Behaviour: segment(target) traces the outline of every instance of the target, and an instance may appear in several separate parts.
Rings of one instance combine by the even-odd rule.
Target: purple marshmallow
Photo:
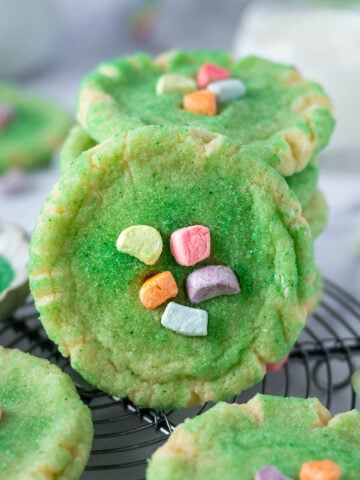
[[[292,480],[292,479],[282,474],[276,467],[270,466],[265,466],[256,472],[254,479],[255,480]]]
[[[0,193],[9,195],[18,193],[25,190],[26,184],[26,178],[25,174],[22,170],[18,169],[13,169],[0,176]]]
[[[189,300],[196,305],[201,302],[218,296],[235,294],[240,292],[240,288],[238,280],[234,272],[228,267],[220,265],[216,265],[212,266],[206,266],[193,271],[187,278],[186,283],[186,289]]]
[[[14,115],[14,111],[13,107],[9,104],[5,103],[0,103],[0,131],[5,127],[8,122],[12,119]]]

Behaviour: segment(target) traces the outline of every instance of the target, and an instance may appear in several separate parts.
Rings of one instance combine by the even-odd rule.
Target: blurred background
[[[82,77],[102,61],[141,50],[156,54],[173,47],[193,49],[226,49],[232,51],[235,57],[253,53],[277,60],[297,65],[305,76],[320,81],[332,97],[338,122],[336,131],[331,144],[322,155],[322,169],[320,187],[326,194],[330,208],[330,221],[326,230],[317,241],[318,261],[325,274],[358,295],[360,280],[359,260],[356,254],[356,245],[360,238],[360,174],[359,161],[360,141],[359,112],[360,104],[360,0],[322,0],[292,1],[270,0],[259,1],[243,0],[76,0],[0,0],[0,80],[14,83],[26,92],[34,93],[56,102],[73,115],[78,87]],[[0,194],[0,219],[18,222],[31,232],[40,206],[58,176],[56,157],[49,168],[26,174],[26,187],[15,195]]]
[[[74,117],[77,92],[82,78],[99,63],[105,60],[143,50],[155,55],[171,48],[198,49],[227,49],[236,57],[253,54],[296,65],[306,77],[321,82],[333,99],[337,127],[331,143],[321,155],[321,170],[319,186],[326,196],[330,210],[328,226],[316,241],[317,262],[325,276],[359,299],[360,284],[360,0],[107,0],[0,0],[0,82],[10,83],[27,93],[35,94],[56,103]],[[24,174],[13,193],[6,188],[6,174],[0,175],[0,220],[19,223],[30,235],[42,203],[59,176],[58,159],[56,154],[48,167]],[[346,398],[351,396],[339,388],[334,408],[337,412],[349,408]],[[288,378],[294,378],[299,391],[304,376],[297,371]],[[85,474],[90,479],[105,478],[95,471]],[[338,313],[338,304],[332,310],[336,322]],[[127,421],[137,422],[136,417],[128,416]],[[136,458],[137,450],[129,453],[125,453]],[[106,478],[119,478],[116,472]],[[131,442],[127,436],[123,442]],[[324,379],[328,377],[319,370]]]

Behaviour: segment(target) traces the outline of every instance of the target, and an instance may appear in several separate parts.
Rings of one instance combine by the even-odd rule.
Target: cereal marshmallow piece
[[[274,363],[266,363],[266,368],[267,372],[278,372],[286,362],[288,360],[289,354],[290,353],[286,354],[280,362]]]
[[[327,459],[319,461],[312,461],[304,463],[301,468],[299,476],[299,480],[340,480],[341,472],[339,466],[331,460]]]
[[[210,116],[216,115],[217,111],[217,104],[216,95],[212,92],[208,90],[198,90],[184,95],[183,104],[184,109],[188,111],[196,114],[200,114]]]
[[[156,91],[157,95],[160,95],[168,93],[174,93],[174,92],[186,94],[197,90],[197,86],[195,81],[193,78],[178,74],[173,73],[169,73],[161,76],[158,80],[156,86]]]
[[[216,96],[219,103],[222,103],[234,100],[244,95],[246,91],[244,84],[238,79],[230,79],[222,80],[210,83],[207,87],[208,90],[213,92]]]
[[[201,309],[197,309],[178,304],[174,302],[169,302],[162,316],[161,323],[164,327],[185,336],[206,336],[207,334],[208,315],[206,311]]]
[[[0,103],[0,131],[8,124],[13,117],[15,112],[12,106],[6,103]]]
[[[123,230],[117,240],[116,245],[117,248],[120,252],[129,254],[137,258],[144,263],[148,265],[154,265],[162,253],[163,243],[160,233],[153,227],[145,225],[135,225]]]
[[[2,408],[0,404],[0,422],[2,418]]]
[[[144,282],[140,290],[139,296],[142,303],[146,308],[150,309],[154,309],[169,299],[175,297],[178,293],[178,288],[175,279],[170,271],[166,271],[151,277]]]
[[[256,472],[254,479],[255,480],[291,480],[290,478],[282,474],[276,467],[270,466],[265,466]]]
[[[208,228],[202,225],[192,225],[194,226],[185,227],[177,230],[172,233],[170,239],[170,249],[173,256],[178,264],[184,266],[191,266],[209,257],[210,253],[210,232]]]
[[[228,267],[221,265],[216,265],[212,266],[205,266],[194,271],[187,277],[186,284],[186,289],[189,300],[195,304],[218,296],[236,294],[240,292],[240,288],[238,280],[234,272]]]
[[[13,194],[21,192],[25,189],[26,185],[27,178],[23,170],[15,168],[9,170],[0,177],[0,193],[9,194]]]
[[[199,70],[197,74],[197,83],[200,88],[206,88],[209,83],[229,78],[231,77],[231,73],[227,70],[214,64],[209,63],[205,63]]]

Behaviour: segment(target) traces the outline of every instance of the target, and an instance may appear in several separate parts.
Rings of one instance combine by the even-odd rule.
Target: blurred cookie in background
[[[61,144],[70,126],[70,119],[68,114],[55,104],[41,98],[28,95],[7,84],[0,84],[0,193],[15,193],[23,189],[26,182],[23,171],[30,170],[48,165],[54,152]]]

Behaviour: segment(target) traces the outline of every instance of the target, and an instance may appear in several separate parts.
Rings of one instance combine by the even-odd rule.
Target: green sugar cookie
[[[323,292],[323,285],[324,287],[323,277],[321,272],[319,268],[317,270],[316,277],[314,283],[314,292],[313,296],[309,299],[307,301],[305,304],[306,305],[307,313],[309,316],[315,312],[321,300]]]
[[[55,105],[42,99],[30,96],[16,90],[8,85],[0,84],[0,117],[1,115],[1,105],[5,105],[12,110],[11,118],[0,128],[0,173],[12,168],[31,169],[45,165],[49,162],[54,151],[61,143],[70,125],[70,120],[68,115]]]
[[[326,227],[328,219],[328,206],[325,198],[322,192],[317,189],[313,194],[308,202],[303,209],[303,214],[309,224],[313,237],[314,238],[320,235]]]
[[[308,164],[302,171],[285,178],[290,188],[293,190],[303,207],[309,202],[316,189],[319,175],[319,163],[317,157],[313,157]],[[97,142],[91,138],[83,128],[79,125],[75,125],[71,130],[65,140],[60,153],[60,165],[62,172],[66,168],[67,164],[76,159],[81,155],[81,153],[97,145]]]
[[[28,270],[29,248],[29,240],[25,231],[20,227],[12,223],[0,221],[0,321],[7,318],[15,309],[23,304],[29,294]]]
[[[19,351],[0,347],[0,405],[2,414],[0,420],[0,475],[2,479],[21,480],[29,479],[44,480],[78,480],[88,460],[92,441],[93,430],[90,411],[81,401],[69,377],[56,366],[51,364],[46,360],[37,358]]]
[[[306,317],[306,303],[314,294],[315,267],[310,229],[301,214],[301,206],[281,175],[259,158],[240,149],[232,140],[197,129],[152,126],[130,131],[127,135],[109,140],[84,153],[74,162],[70,163],[43,206],[32,237],[30,266],[31,288],[46,331],[70,360],[74,369],[99,388],[116,396],[127,396],[140,405],[156,407],[180,407],[226,398],[259,381],[265,373],[264,363],[281,360],[298,337]],[[161,321],[168,301],[150,311],[140,302],[139,295],[145,279],[169,270],[174,277],[179,291],[173,302],[192,308],[185,289],[186,279],[197,267],[222,265],[232,269],[240,283],[241,293],[213,298],[194,306],[206,311],[208,318],[208,334],[203,337],[187,337],[163,327]],[[211,244],[210,256],[196,265],[189,267],[179,265],[170,251],[170,235],[180,228],[202,224],[210,230]],[[133,256],[117,251],[116,243],[121,231],[135,225],[147,225],[156,229],[162,237],[163,247],[159,260],[153,265],[146,265]]]
[[[7,259],[0,254],[0,294],[8,288],[11,284],[15,275],[13,270],[10,264]]]
[[[67,165],[81,155],[81,153],[93,147],[97,144],[86,132],[80,125],[75,125],[70,131],[65,139],[65,140],[60,151],[59,158],[61,171],[63,172]]]
[[[251,56],[235,62],[226,52],[204,51],[185,52],[180,50],[171,52],[154,61],[148,54],[140,53],[102,64],[84,79],[79,93],[77,114],[78,120],[91,137],[100,143],[113,135],[146,125],[158,125],[167,124],[196,127],[231,137],[241,144],[250,146],[286,177],[302,170],[314,154],[327,145],[334,125],[330,101],[320,86],[314,82],[303,80],[295,68]],[[245,86],[245,94],[239,98],[219,104],[217,115],[204,115],[185,110],[183,106],[184,93],[176,91],[157,94],[157,83],[164,74],[179,74],[194,79],[202,66],[209,62],[228,70],[232,78],[241,80]]]
[[[149,463],[146,476],[147,480],[235,480],[254,480],[256,473],[266,466],[274,466],[288,478],[298,479],[301,466],[307,462],[326,459],[332,460],[341,470],[341,480],[358,480],[360,476],[360,458],[357,451],[360,446],[360,413],[354,410],[331,417],[330,412],[315,398],[304,399],[292,397],[285,398],[262,395],[257,395],[245,405],[220,403],[202,415],[187,420],[176,428],[166,443],[155,452]],[[315,478],[338,478],[319,476]],[[263,478],[279,478],[273,476]]]
[[[307,205],[316,190],[319,177],[319,162],[317,157],[312,157],[309,162],[307,166],[300,172],[294,174],[285,178],[291,190],[293,190],[297,197],[303,207]]]

